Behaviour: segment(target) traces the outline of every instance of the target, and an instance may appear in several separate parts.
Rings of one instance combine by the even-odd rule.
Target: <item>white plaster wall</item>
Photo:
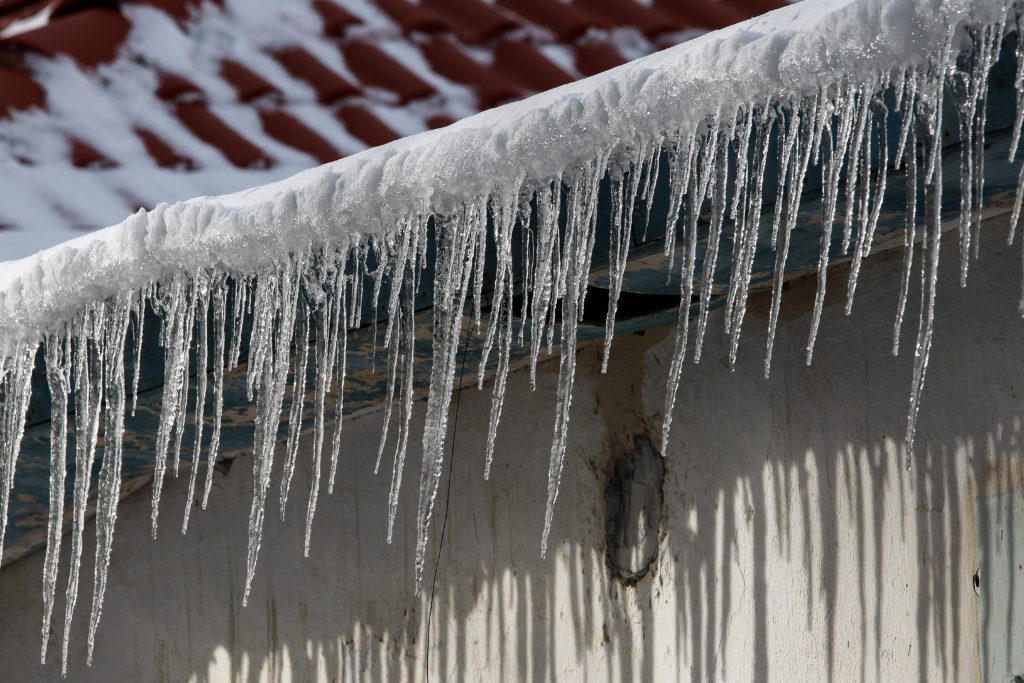
[[[434,564],[448,480],[442,482],[425,590],[434,594],[430,628],[426,628],[429,597],[413,597],[412,568],[419,451],[410,454],[394,544],[384,543],[388,473],[372,475],[381,416],[371,414],[346,423],[339,490],[321,498],[310,558],[302,559],[302,532],[310,463],[300,460],[286,522],[269,513],[253,594],[246,609],[241,606],[252,464],[243,458],[216,479],[210,510],[194,512],[188,537],[176,533],[186,480],[169,481],[158,542],[149,539],[149,494],[135,495],[121,507],[106,605],[93,668],[85,668],[85,622],[90,590],[84,587],[71,651],[70,681],[202,681],[421,680],[481,680],[964,681],[978,673],[978,646],[973,571],[974,492],[1022,484],[1020,394],[1024,389],[1024,325],[1017,316],[1020,252],[1003,244],[1005,226],[998,219],[986,225],[982,254],[966,291],[957,287],[955,237],[947,237],[934,351],[924,396],[916,459],[908,472],[901,449],[916,321],[916,293],[910,307],[902,357],[889,354],[900,253],[875,256],[864,271],[852,317],[844,318],[838,293],[845,290],[845,268],[830,270],[832,287],[813,368],[804,367],[804,348],[814,284],[804,279],[787,287],[771,380],[761,377],[767,298],[752,299],[737,369],[729,372],[719,318],[713,318],[703,364],[685,368],[668,454],[660,556],[652,573],[631,589],[612,581],[603,565],[603,488],[614,458],[643,433],[657,444],[664,383],[672,341],[667,329],[617,338],[609,374],[600,376],[598,348],[581,350],[569,448],[548,559],[539,558],[557,363],[543,366],[535,393],[521,371],[511,381],[491,481],[481,479],[490,391],[464,390],[457,422],[447,524],[435,581]],[[58,663],[38,664],[42,556],[37,554],[4,569],[0,577],[0,681],[56,680]],[[276,485],[268,507],[276,511]]]

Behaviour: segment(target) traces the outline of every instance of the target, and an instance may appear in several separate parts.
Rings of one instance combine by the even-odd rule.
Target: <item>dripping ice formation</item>
[[[699,363],[709,321],[717,260],[732,249],[724,319],[735,364],[759,238],[769,240],[776,259],[764,375],[769,375],[785,270],[805,181],[820,169],[822,226],[817,295],[806,350],[811,363],[832,258],[848,256],[847,310],[853,302],[862,261],[871,251],[886,186],[885,166],[906,167],[908,194],[903,279],[896,306],[894,352],[916,268],[922,289],[907,421],[907,452],[911,452],[932,339],[941,229],[942,115],[949,97],[961,136],[961,281],[965,282],[980,223],[988,75],[1008,36],[1020,34],[1022,7],[1004,0],[820,0],[784,8],[582,81],[246,192],[159,206],[112,227],[1,267],[0,293],[0,536],[4,528],[38,353],[42,353],[51,400],[51,494],[44,575],[43,660],[46,655],[62,547],[71,547],[61,656],[65,667],[78,588],[89,480],[74,479],[71,538],[61,542],[70,425],[76,471],[87,472],[99,457],[96,560],[88,639],[90,656],[100,618],[121,483],[121,441],[128,401],[138,387],[141,335],[156,335],[164,351],[163,399],[154,452],[152,527],[158,533],[162,482],[179,471],[186,426],[196,424],[183,532],[193,500],[208,501],[224,412],[224,371],[240,365],[240,348],[247,345],[246,388],[256,407],[252,464],[254,472],[245,598],[257,567],[280,421],[288,419],[279,503],[283,512],[300,448],[303,400],[286,401],[289,388],[300,398],[311,384],[313,482],[307,496],[305,549],[308,554],[319,493],[333,490],[342,448],[342,400],[329,414],[327,396],[344,394],[348,332],[368,322],[381,325],[388,397],[377,467],[390,465],[387,536],[391,538],[410,438],[423,441],[415,564],[416,590],[422,579],[435,500],[443,469],[448,416],[465,325],[483,350],[477,378],[496,373],[482,474],[489,477],[513,347],[529,348],[531,379],[543,349],[561,348],[541,552],[546,552],[569,435],[576,341],[599,231],[599,195],[609,186],[609,304],[602,370],[606,367],[632,231],[648,224],[651,197],[660,180],[670,188],[665,250],[680,281],[679,323],[665,395],[663,444],[667,444],[676,394],[687,356]],[[416,357],[416,296],[431,290],[432,357]],[[411,434],[414,367],[430,363],[424,433]],[[1010,152],[1017,152],[1024,98],[1024,70],[1015,79],[1018,115]],[[147,309],[159,315],[159,329],[141,329]],[[204,480],[198,474],[204,433],[209,433]],[[1012,219],[1015,226],[1024,194],[1018,191]],[[190,381],[192,357],[199,359],[195,384]],[[834,231],[841,235],[841,254],[832,249]],[[364,320],[364,301],[372,302],[372,320]]]

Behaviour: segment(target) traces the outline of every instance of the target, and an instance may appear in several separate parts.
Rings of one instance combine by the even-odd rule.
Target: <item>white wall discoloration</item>
[[[866,263],[852,317],[844,318],[839,300],[828,302],[813,368],[804,368],[804,345],[815,284],[794,281],[785,297],[771,381],[760,377],[767,302],[753,299],[736,372],[728,372],[726,344],[715,333],[701,365],[685,367],[666,464],[660,555],[650,574],[630,589],[611,579],[605,566],[603,490],[615,456],[630,448],[639,433],[658,443],[664,380],[673,339],[663,331],[617,339],[608,375],[599,375],[600,348],[581,350],[567,460],[548,559],[538,558],[557,368],[544,365],[533,394],[522,371],[512,377],[490,482],[482,479],[489,393],[463,392],[455,435],[453,476],[429,633],[425,627],[428,599],[412,597],[417,466],[407,473],[394,545],[384,544],[388,480],[371,474],[381,416],[368,414],[347,424],[338,492],[321,500],[310,559],[302,560],[303,502],[297,498],[285,524],[269,518],[249,608],[239,605],[245,568],[244,535],[252,487],[250,461],[241,460],[217,480],[209,511],[194,513],[187,538],[166,525],[157,543],[149,540],[149,496],[137,494],[121,507],[107,599],[93,669],[86,669],[84,619],[73,633],[70,680],[264,681],[420,679],[429,665],[432,680],[726,680],[731,681],[970,680],[978,675],[978,633],[974,590],[974,492],[1018,485],[1024,439],[1019,396],[1024,390],[1024,325],[1016,317],[1020,257],[1003,244],[1005,221],[993,220],[984,230],[981,260],[966,291],[957,286],[956,236],[948,237],[935,340],[912,470],[904,470],[901,446],[913,354],[889,355],[901,257],[881,254]],[[37,664],[41,554],[6,567],[0,577],[0,679],[54,680],[57,664]],[[430,556],[436,558],[447,482],[443,481]],[[186,481],[179,478],[164,491],[165,501],[183,501]],[[309,462],[301,461],[292,487],[308,488]],[[424,585],[431,590],[432,558]]]

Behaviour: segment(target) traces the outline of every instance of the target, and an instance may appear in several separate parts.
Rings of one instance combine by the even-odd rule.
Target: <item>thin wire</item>
[[[461,395],[464,388],[463,383],[469,344],[471,335],[468,329],[463,351],[459,381],[459,388],[456,398],[455,412],[452,431],[452,440],[449,458],[448,479],[446,489],[444,512],[440,534],[439,543],[432,580],[428,610],[426,629],[426,654],[425,659],[426,679],[429,683],[430,677],[429,661],[430,657],[430,630],[438,569],[442,552],[448,518],[452,477],[459,411],[461,400]]]

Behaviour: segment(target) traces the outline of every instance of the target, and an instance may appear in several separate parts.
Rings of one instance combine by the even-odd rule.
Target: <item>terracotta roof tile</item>
[[[421,45],[421,50],[433,68],[441,75],[458,83],[472,86],[477,92],[483,109],[523,96],[526,90],[473,59],[444,37],[435,37]]]
[[[744,19],[759,15],[785,6],[790,3],[786,0],[725,0],[724,3],[730,6],[742,15],[741,18]]]
[[[627,61],[614,46],[607,42],[601,41],[587,41],[576,44],[574,48],[576,55],[575,63],[577,71],[586,76],[593,75],[621,65]]]
[[[603,18],[611,25],[633,26],[639,29],[650,38],[663,33],[680,30],[686,25],[677,18],[661,12],[654,8],[648,8],[632,0],[575,0],[574,6]]]
[[[375,115],[364,107],[359,105],[346,105],[338,109],[337,116],[344,124],[346,128],[350,133],[370,146],[376,146],[388,143],[399,138],[398,134]]]
[[[192,101],[204,99],[204,94],[198,86],[189,80],[176,74],[164,73],[160,73],[156,94],[160,99],[168,101]]]
[[[394,92],[399,95],[399,103],[404,104],[412,100],[429,96],[435,93],[434,88],[389,55],[370,43],[363,41],[354,41],[343,44],[342,49],[347,65],[364,84]]]
[[[454,28],[451,24],[438,14],[420,4],[413,4],[405,0],[377,0],[376,4],[395,21],[396,21],[405,33],[423,32],[421,33],[453,32]]]
[[[54,20],[39,28],[9,37],[0,44],[49,56],[67,55],[84,67],[89,68],[114,60],[130,29],[128,21],[117,12],[109,9],[98,8],[85,10]]]
[[[606,22],[572,5],[568,5],[556,0],[497,0],[498,4],[511,10],[520,16],[551,31],[560,41],[572,41],[592,27],[607,28]]]
[[[34,107],[43,108],[46,104],[46,94],[42,87],[26,72],[19,70],[7,68],[0,68],[0,118],[8,117],[13,111],[28,109]]]
[[[124,4],[138,4],[151,6],[162,10],[176,19],[181,20],[187,19],[193,11],[194,11],[202,4],[202,0],[120,0]],[[215,4],[221,4],[218,0],[214,0]]]
[[[308,83],[314,88],[321,103],[331,104],[345,97],[359,94],[359,90],[340,75],[328,68],[302,47],[293,46],[274,51],[274,57],[295,77]]]
[[[711,29],[719,29],[734,23],[753,15],[739,10],[730,5],[738,3],[729,3],[711,0],[655,0],[655,7],[665,13],[674,17],[689,27]],[[739,0],[744,3],[751,0]]]
[[[270,166],[274,161],[265,153],[231,128],[205,106],[195,103],[181,103],[176,106],[175,112],[180,121],[199,138],[218,149],[233,165],[244,168]]]
[[[427,125],[432,129],[443,128],[456,122],[456,119],[446,115],[437,115],[426,118]]]
[[[158,166],[165,168],[194,169],[196,166],[193,160],[176,152],[171,146],[153,132],[146,129],[137,127],[134,131],[143,143],[149,155]]]
[[[50,6],[50,20],[55,19],[87,9],[92,8],[105,8],[117,11],[118,7],[118,3],[114,0],[55,0],[57,1],[44,2],[38,4]]]
[[[491,5],[478,0],[421,0],[421,6],[433,11],[451,24],[459,38],[468,43],[476,44],[491,40],[507,32],[521,27],[520,23],[504,12]]]
[[[77,138],[73,138],[69,141],[71,145],[70,152],[71,163],[76,167],[81,168],[112,168],[118,166],[115,162],[89,144]]]
[[[545,57],[538,49],[526,41],[502,41],[494,47],[494,69],[509,79],[519,83],[530,90],[544,91],[575,80],[571,75]]]
[[[234,87],[239,100],[243,102],[249,102],[265,96],[274,96],[280,100],[281,94],[276,87],[261,76],[242,64],[232,59],[226,59],[221,62],[220,75]]]
[[[280,110],[260,111],[260,117],[265,131],[278,141],[302,151],[317,159],[321,163],[327,163],[339,158],[343,155],[328,141],[286,111]]]
[[[313,7],[320,16],[323,22],[325,34],[336,37],[341,37],[349,26],[362,23],[359,18],[338,4],[329,0],[314,0]]]

